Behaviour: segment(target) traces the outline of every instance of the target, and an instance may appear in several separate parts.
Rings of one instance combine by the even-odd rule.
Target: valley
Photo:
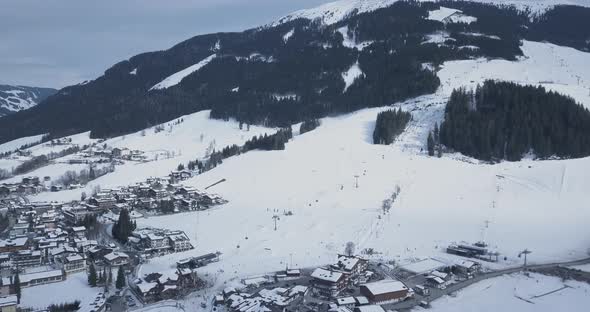
[[[582,312],[589,303],[590,280],[561,279],[546,272],[563,268],[573,276],[578,269],[586,273],[590,255],[590,211],[587,206],[590,157],[537,159],[531,152],[518,161],[487,162],[445,148],[440,157],[428,155],[426,140],[431,130],[445,120],[445,108],[454,89],[474,89],[488,80],[538,86],[570,97],[590,110],[590,53],[558,44],[520,39],[521,54],[513,60],[477,55],[435,63],[425,62],[420,66],[441,81],[436,91],[379,106],[361,104],[349,112],[319,116],[317,128],[300,134],[301,121],[288,124],[294,136],[283,147],[266,150],[243,148],[251,138],[275,135],[281,128],[232,118],[214,119],[215,109],[207,108],[122,135],[100,138],[87,131],[62,137],[28,136],[0,144],[2,174],[0,207],[7,219],[0,243],[3,252],[39,251],[39,261],[45,269],[63,270],[63,279],[36,287],[32,274],[45,271],[34,266],[22,270],[27,283],[20,306],[38,309],[68,301],[81,300],[81,311],[125,310],[140,311],[276,311],[287,308],[297,311],[444,311],[552,311],[562,309]],[[370,13],[395,1],[362,2],[345,0],[312,10],[296,12],[266,27],[276,27],[299,18],[319,18],[327,25],[339,23],[353,11]],[[403,132],[388,145],[372,144],[377,114],[395,108],[412,114]],[[173,92],[217,62],[224,62],[221,55],[211,55],[152,84],[149,92]],[[343,96],[366,81],[363,63],[358,61],[340,73]],[[96,265],[99,272],[123,270],[123,288],[106,279],[96,287],[86,285],[86,272]],[[113,237],[112,227],[121,226],[120,211],[132,211],[125,223],[131,234],[123,241]],[[14,175],[14,169],[41,156],[54,156],[38,168]],[[233,145],[240,151],[203,170],[214,154]],[[70,223],[63,213],[75,209],[99,212]],[[465,256],[448,250],[461,245],[486,249],[482,254]],[[373,42],[344,38],[355,53],[372,46]],[[377,300],[371,286],[388,294],[407,290],[405,296]],[[83,260],[71,271],[65,259],[81,254]],[[52,297],[51,292],[60,285],[75,295]],[[326,280],[337,294],[324,297],[321,286]],[[449,42],[429,36],[428,42],[441,48]],[[13,284],[10,264],[4,267],[2,276]],[[17,251],[18,240],[38,232]],[[175,240],[189,241],[191,248],[177,248]],[[297,30],[283,36],[284,42],[297,39]],[[301,101],[298,95],[285,92],[286,101]],[[432,275],[441,273],[443,281],[437,286]],[[368,297],[371,305],[361,304],[356,297]],[[402,286],[381,285],[397,279]],[[353,298],[351,303],[339,302],[336,298]],[[419,286],[427,286],[432,294],[424,294]],[[77,178],[64,183],[72,171]],[[346,275],[342,286],[337,274]],[[465,269],[470,262],[478,269]],[[66,237],[73,245],[61,244]],[[347,29],[337,29],[345,37]]]

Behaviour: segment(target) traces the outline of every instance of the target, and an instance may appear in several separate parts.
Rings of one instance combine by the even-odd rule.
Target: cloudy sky
[[[324,0],[115,0],[0,0],[0,84],[11,84],[53,87],[58,88],[100,76],[112,64],[142,52],[166,49],[183,40],[199,34],[222,31],[238,31],[267,23],[298,9],[313,7],[330,1]]]

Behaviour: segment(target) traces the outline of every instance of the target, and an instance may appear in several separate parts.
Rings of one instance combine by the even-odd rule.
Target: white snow
[[[486,79],[494,79],[510,81],[523,84],[541,85],[548,89],[571,96],[586,107],[590,108],[590,69],[587,65],[590,61],[590,53],[582,52],[572,48],[558,46],[553,44],[528,41],[523,41],[521,48],[525,57],[519,61],[494,60],[478,59],[446,62],[439,74],[443,88],[447,91],[462,85],[472,88]]]
[[[336,23],[343,19],[352,13],[356,11],[357,14],[373,11],[377,9],[389,6],[398,0],[375,0],[371,1],[365,0],[341,0],[324,4],[315,8],[300,10],[292,13],[271,24],[272,26],[284,23],[300,18],[304,18],[312,20],[318,19],[328,25]]]
[[[270,24],[271,27],[300,18],[304,18],[312,20],[319,20],[328,25],[334,24],[355,13],[357,14],[374,11],[380,8],[388,7],[398,0],[341,0],[324,4],[320,6],[313,8],[301,10],[291,13]],[[529,10],[532,15],[537,15],[551,9],[557,5],[574,5],[590,7],[590,1],[584,0],[471,0],[474,2],[487,3],[499,6],[505,5],[514,7],[522,11]],[[470,23],[475,21],[474,17],[464,16],[458,16],[458,19],[453,18],[449,19],[454,23]],[[423,2],[435,2],[431,0],[419,0]]]
[[[85,145],[89,145],[93,143],[98,141],[98,139],[90,139],[90,131],[85,132],[69,136],[63,137],[62,140],[72,140],[66,144],[55,145],[51,145],[51,141],[36,145],[32,146],[26,150],[30,151],[32,156],[46,155],[50,153],[57,153],[74,146],[78,146],[81,148]]]
[[[437,10],[429,11],[429,14],[428,19],[437,21],[441,22],[446,18],[458,12],[462,12],[459,10],[450,8],[442,7],[442,6]]]
[[[461,32],[460,34],[468,36],[479,37],[486,37],[491,39],[500,40],[501,38],[497,36],[493,35],[489,35],[475,32]]]
[[[448,40],[452,40],[454,41],[455,39],[450,37],[448,32],[443,31],[439,31],[431,34],[427,34],[425,40],[422,44],[431,43],[442,44],[446,42]]]
[[[15,150],[18,149],[24,145],[37,143],[40,142],[44,134],[40,134],[42,135],[36,135],[17,139],[4,143],[0,144],[0,153],[10,152]]]
[[[566,58],[570,63],[585,62],[585,56],[574,50],[542,43],[524,42],[525,59],[518,61],[477,60],[446,62],[439,74],[443,86],[436,93],[395,105],[413,113],[413,120],[393,146],[372,145],[371,138],[376,115],[385,108],[366,109],[347,115],[322,119],[322,126],[289,142],[284,151],[252,152],[228,159],[216,169],[184,182],[200,189],[223,178],[228,180],[212,189],[230,203],[207,211],[140,219],[140,225],[180,229],[185,231],[196,248],[184,253],[164,256],[144,265],[148,271],[164,270],[175,260],[219,250],[222,254],[221,261],[200,269],[220,288],[225,281],[282,269],[293,254],[293,265],[299,267],[315,266],[333,262],[349,240],[354,242],[358,251],[370,247],[382,253],[382,258],[400,260],[419,257],[454,260],[452,256],[444,254],[441,248],[453,242],[484,240],[508,259],[492,266],[505,267],[523,263],[516,255],[525,247],[534,251],[529,258],[530,263],[586,258],[590,234],[586,221],[590,215],[585,203],[587,173],[590,168],[590,158],[569,160],[505,162],[491,166],[460,155],[451,154],[439,159],[428,157],[422,151],[428,130],[442,120],[446,98],[456,86],[472,86],[488,78],[528,77],[532,83],[548,75],[571,83],[571,70],[583,75],[589,69],[583,66],[557,67],[552,60]],[[401,191],[389,214],[382,214],[381,201],[390,196],[397,184]],[[278,229],[274,231],[273,217],[279,214]],[[359,175],[359,188],[355,188],[355,175]],[[285,211],[293,211],[292,217],[284,215]],[[579,93],[572,94],[580,101]]]
[[[274,133],[276,129],[255,126],[251,126],[249,131],[243,125],[243,130],[239,130],[239,124],[235,121],[225,122],[225,121],[209,119],[209,110],[183,116],[163,124],[164,130],[155,134],[153,128],[131,134],[109,139],[102,143],[112,147],[126,148],[143,151],[153,159],[158,155],[158,160],[144,163],[130,162],[116,166],[115,171],[90,182],[85,188],[58,192],[44,192],[32,197],[40,201],[51,200],[64,201],[80,199],[81,192],[90,193],[95,186],[99,185],[103,188],[109,188],[127,185],[142,181],[151,176],[159,177],[167,175],[176,168],[179,163],[187,164],[189,160],[201,159],[206,156],[207,151],[214,149],[219,150],[226,146],[234,144],[242,145],[246,141],[253,137],[266,133]],[[58,165],[53,165],[49,170],[56,169]],[[182,119],[184,121],[174,125],[175,122]],[[64,171],[68,168],[64,167]]]
[[[442,22],[447,23],[464,23],[469,24],[477,21],[477,18],[469,16],[462,14],[462,11],[455,9],[443,7],[442,6],[437,10],[429,11],[428,19]]]
[[[134,68],[133,70],[128,73],[131,75],[136,75],[137,73],[137,68]]]
[[[212,54],[198,63],[188,67],[180,71],[169,76],[159,83],[153,86],[150,90],[161,89],[165,89],[176,85],[181,82],[184,78],[200,69],[205,66],[216,57],[216,54]]]
[[[506,275],[477,283],[458,292],[455,297],[444,297],[432,302],[429,311],[437,312],[456,311],[473,311],[490,312],[503,311],[538,312],[561,311],[586,311],[590,303],[590,284],[568,280],[564,282],[559,278],[532,273],[530,277],[520,274]],[[418,307],[415,311],[422,310]]]
[[[349,37],[348,30],[349,30],[348,26],[345,26],[338,28],[337,31],[342,34],[343,38],[343,43],[342,41],[343,46],[352,49],[357,48],[355,49],[362,50],[373,43],[373,41],[366,41],[358,43],[357,43],[355,38],[350,36]]]
[[[56,178],[60,177],[67,171],[72,171],[79,172],[84,169],[89,169],[88,165],[80,164],[71,164],[57,163],[53,163],[48,165],[32,171],[25,174],[15,176],[5,180],[2,182],[10,183],[14,183],[22,181],[22,178],[29,176],[36,176],[42,179],[46,176],[51,177],[51,181],[55,180]]]
[[[557,5],[574,5],[586,7],[590,7],[590,1],[584,0],[470,0],[476,2],[492,4],[497,5],[503,5],[512,6],[519,10],[524,11],[529,10],[532,15],[537,15],[545,12],[551,9]]]
[[[31,287],[27,287],[22,289],[21,307],[30,307],[38,309],[43,309],[52,304],[56,304],[70,302],[77,300],[81,300],[81,306],[85,306],[93,302],[99,292],[103,291],[103,287],[92,288],[88,286],[87,275],[83,272],[69,275],[65,281]]]
[[[295,29],[294,28],[292,29],[288,32],[283,35],[283,39],[284,43],[287,43],[288,41],[294,33]]]
[[[358,61],[352,65],[347,71],[342,73],[342,79],[344,80],[345,86],[343,92],[346,92],[349,87],[355,82],[355,80],[362,76],[364,76],[364,74],[360,68]]]

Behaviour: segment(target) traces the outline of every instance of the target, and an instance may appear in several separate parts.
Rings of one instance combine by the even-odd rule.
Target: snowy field
[[[88,169],[88,165],[80,164],[54,163],[21,175],[17,175],[5,180],[2,180],[2,183],[16,183],[22,181],[22,177],[33,176],[38,176],[42,180],[45,176],[49,176],[52,181],[59,177],[63,176],[66,171],[72,171],[79,172],[84,169]]]
[[[15,150],[19,148],[24,145],[31,144],[33,144],[41,141],[43,134],[39,135],[31,136],[17,139],[4,143],[0,144],[0,153],[10,152]]]
[[[65,137],[63,138],[72,141],[67,144],[53,146],[48,142],[41,144],[36,145],[29,148],[26,150],[30,151],[32,156],[46,155],[50,153],[57,153],[62,151],[75,145],[78,145],[80,148],[84,145],[90,144],[99,140],[95,139],[90,139],[90,131]]]
[[[588,54],[548,44],[524,42],[523,49],[527,57],[517,62],[476,60],[447,62],[439,73],[443,84],[436,94],[425,96],[395,105],[412,112],[414,119],[393,146],[377,146],[370,143],[376,114],[386,108],[367,109],[343,116],[323,119],[319,129],[293,138],[284,151],[252,152],[228,159],[219,167],[185,183],[201,188],[223,178],[227,181],[210,189],[230,201],[226,205],[207,211],[137,220],[143,226],[166,227],[185,230],[196,246],[195,250],[154,259],[143,268],[144,272],[168,269],[176,259],[216,251],[222,252],[221,262],[204,267],[201,273],[220,286],[226,280],[283,269],[292,256],[294,266],[305,267],[331,263],[349,240],[354,242],[358,250],[372,248],[381,253],[380,257],[406,262],[413,258],[433,256],[444,257],[441,249],[451,242],[486,240],[508,260],[498,266],[512,266],[522,263],[516,254],[525,248],[533,250],[530,263],[586,258],[590,241],[590,230],[586,224],[590,214],[585,204],[588,198],[586,185],[590,168],[590,158],[571,160],[505,162],[491,166],[457,154],[447,155],[441,159],[428,157],[422,151],[428,130],[442,120],[445,102],[452,89],[461,86],[473,86],[487,78],[516,80],[522,83],[538,83],[552,77],[553,82],[544,84],[550,88],[577,83],[561,90],[588,106],[588,67],[580,65],[588,59]],[[381,209],[381,202],[391,195],[397,184],[402,190],[391,211],[385,215]],[[275,214],[280,216],[275,232],[273,220]],[[359,188],[355,187],[355,175],[359,175]],[[283,215],[288,211],[294,212],[292,216]],[[578,85],[576,75],[582,77]]]
[[[590,305],[590,284],[573,281],[564,282],[559,278],[535,274],[531,274],[529,278],[521,273],[517,274],[507,275],[484,281],[478,283],[458,292],[456,297],[444,297],[431,303],[432,307],[427,310],[420,308],[414,309],[414,311],[430,311],[434,312],[461,311],[494,312],[499,311],[539,312],[562,311],[580,312],[586,311]]]
[[[85,188],[58,192],[43,192],[31,198],[36,201],[67,201],[79,199],[82,191],[90,194],[96,185],[100,185],[102,189],[120,186],[124,186],[143,181],[149,177],[155,177],[166,176],[177,167],[179,163],[187,164],[189,160],[206,157],[207,151],[219,150],[229,145],[236,144],[241,145],[251,138],[265,133],[272,134],[276,129],[253,126],[248,130],[244,124],[243,130],[239,130],[239,124],[233,120],[228,122],[210,119],[208,110],[177,118],[171,122],[163,124],[164,130],[157,133],[152,128],[107,140],[102,143],[112,147],[128,148],[134,150],[140,150],[149,155],[162,154],[168,154],[170,158],[162,157],[155,161],[142,163],[138,162],[127,162],[123,165],[116,166],[115,172],[108,174],[90,182]],[[177,124],[173,124],[180,119],[184,120]]]
[[[23,288],[20,307],[26,307],[38,309],[43,309],[52,304],[57,304],[76,301],[81,300],[81,308],[85,311],[91,311],[85,308],[91,303],[93,303],[98,293],[103,291],[103,287],[92,288],[88,286],[87,277],[86,273],[77,273],[67,277],[66,281],[31,287]]]

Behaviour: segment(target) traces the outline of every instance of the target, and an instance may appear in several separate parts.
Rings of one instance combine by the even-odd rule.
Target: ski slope
[[[223,252],[221,261],[201,269],[204,276],[219,287],[225,282],[284,268],[292,255],[294,266],[305,267],[331,263],[350,240],[358,249],[373,248],[384,259],[406,262],[410,259],[432,256],[454,260],[442,251],[449,243],[484,240],[508,259],[495,267],[515,266],[522,262],[516,255],[525,248],[533,250],[530,263],[585,258],[590,244],[590,230],[586,224],[590,214],[587,208],[587,173],[590,169],[590,158],[569,160],[505,162],[491,166],[458,154],[451,154],[439,159],[426,156],[423,150],[427,134],[434,124],[442,120],[446,99],[454,87],[473,86],[489,78],[516,80],[521,83],[539,83],[552,76],[553,82],[543,85],[570,95],[585,105],[590,105],[584,91],[588,88],[587,79],[573,86],[574,76],[587,77],[588,68],[579,65],[587,60],[588,54],[544,43],[524,42],[523,49],[527,58],[514,62],[481,59],[446,63],[438,73],[442,83],[437,93],[394,104],[413,114],[413,121],[392,146],[372,145],[371,138],[376,115],[385,108],[367,109],[339,117],[323,118],[320,128],[298,136],[288,143],[285,150],[268,152],[255,151],[225,160],[222,166],[184,183],[201,188],[221,179],[227,181],[210,189],[230,201],[226,205],[207,211],[137,220],[141,226],[169,227],[184,230],[196,246],[195,250],[154,259],[141,269],[145,272],[170,269],[170,264],[179,259],[215,251]],[[390,213],[382,213],[381,202],[390,196],[397,185],[401,192]],[[275,232],[273,217],[276,213],[280,218]],[[357,189],[354,177],[359,176]],[[291,210],[292,216],[284,215]]]
[[[148,90],[166,89],[176,85],[182,81],[182,79],[204,67],[216,57],[216,54],[212,54],[199,62],[180,71],[169,76],[162,81],[155,85]]]

